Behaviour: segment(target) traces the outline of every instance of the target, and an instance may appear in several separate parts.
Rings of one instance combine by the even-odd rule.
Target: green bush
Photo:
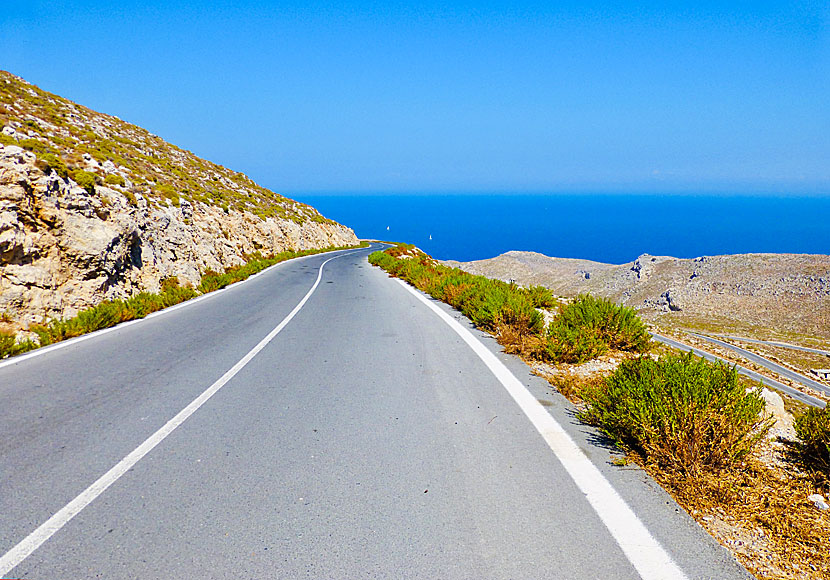
[[[159,184],[154,187],[155,192],[170,200],[174,206],[180,206],[180,200],[179,195],[173,186],[166,184]]]
[[[478,327],[497,334],[504,327],[508,326],[521,335],[541,333],[543,316],[536,310],[535,305],[554,301],[552,295],[540,288],[522,289],[515,285],[470,274],[459,269],[441,265],[425,254],[416,252],[412,245],[400,244],[386,250],[372,253],[368,258],[371,263],[404,280],[432,296],[449,304],[463,313]]]
[[[41,155],[52,152],[51,151],[48,145],[37,139],[30,138],[19,140],[17,144],[21,147],[36,154]]]
[[[543,358],[557,363],[580,364],[603,355],[608,351],[609,345],[595,328],[587,327],[575,327],[559,324],[554,320],[548,328],[540,352]]]
[[[138,203],[137,198],[133,191],[127,190],[126,190],[122,192],[123,194],[127,199],[128,203],[132,206],[137,207]]]
[[[773,424],[764,414],[765,404],[758,389],[748,391],[738,378],[735,368],[722,363],[711,363],[690,353],[666,355],[657,360],[647,357],[626,361],[602,383],[586,388],[580,394],[589,407],[579,415],[581,420],[597,426],[618,443],[633,450],[662,467],[693,476],[700,474],[703,470],[724,467],[746,456]]]
[[[105,178],[104,182],[110,185],[114,185],[125,186],[125,180],[123,176],[116,174],[108,174]]]
[[[816,468],[830,475],[830,414],[826,409],[809,408],[805,413],[797,417],[794,424],[797,435],[802,441],[801,446],[802,456],[806,464],[810,467]]]
[[[55,154],[49,153],[40,155],[37,165],[44,173],[48,173],[53,170],[57,175],[63,179],[67,178],[69,174],[69,169],[63,160]]]
[[[580,295],[572,302],[561,307],[558,315],[547,328],[545,350],[546,355],[555,362],[580,363],[604,354],[609,348],[632,352],[646,352],[650,347],[652,341],[645,325],[633,309],[616,304],[609,300],[588,295]]]
[[[610,348],[634,352],[646,352],[650,347],[650,336],[645,325],[633,310],[593,296],[580,296],[570,304],[561,307],[559,314],[547,329],[543,329],[543,315],[536,309],[553,307],[557,302],[549,290],[541,286],[521,288],[517,285],[470,274],[459,269],[446,267],[408,244],[398,244],[386,250],[372,253],[369,257],[369,262],[406,281],[437,299],[444,301],[463,313],[477,326],[498,335],[499,341],[511,351],[558,362],[580,363],[600,356]]]
[[[537,286],[527,287],[524,291],[532,303],[535,308],[549,309],[556,305],[557,302],[550,290],[542,286],[538,285]]]
[[[46,324],[33,326],[32,330],[38,335],[41,345],[51,344],[101,329],[110,327],[125,321],[142,318],[151,313],[195,297],[196,293],[193,289],[180,287],[177,280],[162,282],[162,291],[158,294],[143,292],[124,300],[116,300],[106,301],[80,312],[74,317],[66,320],[52,321]]]
[[[0,359],[6,358],[12,356],[37,348],[36,344],[29,340],[17,342],[14,333],[3,330],[0,330]]]
[[[77,170],[72,173],[72,178],[78,185],[86,190],[91,194],[95,194],[95,188],[97,180],[97,174],[82,170]]]

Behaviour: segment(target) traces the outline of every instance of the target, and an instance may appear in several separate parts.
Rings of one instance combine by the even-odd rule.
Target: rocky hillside
[[[582,260],[554,258],[531,252],[513,251],[491,259],[465,263],[448,262],[470,272],[506,280],[513,279],[522,284],[542,284],[561,296],[591,293],[607,297],[638,309],[645,318],[664,323],[713,330],[761,331],[765,334],[791,334],[830,338],[830,255],[756,254],[708,256],[691,259],[644,255],[627,264],[615,265]]]
[[[102,300],[128,296],[143,290],[157,291],[161,280],[174,276],[182,283],[196,284],[205,270],[221,271],[245,261],[245,255],[357,244],[353,231],[321,216],[315,209],[261,187],[246,176],[200,158],[118,118],[95,112],[43,90],[0,70],[0,293],[0,314],[4,325],[17,329],[51,318],[67,317]]]

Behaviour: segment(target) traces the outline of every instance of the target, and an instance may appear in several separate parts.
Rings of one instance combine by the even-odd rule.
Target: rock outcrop
[[[228,267],[244,263],[245,256],[258,252],[266,256],[284,251],[357,244],[358,240],[350,229],[332,222],[307,220],[300,223],[289,219],[261,218],[249,212],[228,211],[198,202],[151,207],[141,196],[133,206],[125,194],[113,188],[98,186],[92,194],[69,178],[62,178],[53,172],[47,174],[37,167],[35,155],[18,147],[0,145],[0,312],[25,326],[51,318],[67,317],[102,300],[129,296],[139,291],[158,291],[160,280],[174,276],[182,283],[198,284],[201,274],[208,270],[223,271]]]
[[[181,284],[198,284],[203,273],[210,270],[221,272],[245,262],[247,256],[258,252],[266,257],[283,251],[354,245],[359,241],[352,230],[321,216],[315,209],[261,187],[246,176],[200,158],[122,120],[96,112],[46,92],[6,72],[0,71],[0,324],[6,330],[20,330],[52,318],[65,318],[107,299],[124,298],[141,291],[158,291],[161,280],[176,276]]]

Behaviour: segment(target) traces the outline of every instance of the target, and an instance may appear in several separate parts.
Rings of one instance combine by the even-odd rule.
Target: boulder
[[[768,436],[769,438],[774,440],[780,437],[791,440],[797,439],[797,435],[795,431],[793,416],[785,410],[783,399],[779,394],[769,389],[764,388],[761,393],[766,405],[766,411],[776,421]]]

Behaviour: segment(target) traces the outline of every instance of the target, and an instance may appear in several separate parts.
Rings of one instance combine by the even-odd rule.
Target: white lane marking
[[[270,270],[298,260],[304,260],[320,254],[313,254],[308,256],[303,256],[283,261],[273,265],[243,280],[220,289],[149,314],[143,318],[123,322],[111,327],[102,329],[47,346],[1,361],[0,368],[8,366],[64,348],[116,330],[170,313],[218,295],[233,287],[243,284]],[[338,254],[338,256],[346,254]]]
[[[123,475],[186,420],[254,358],[287,325],[306,303],[319,285],[322,277],[323,267],[332,260],[355,252],[351,252],[329,258],[320,265],[316,281],[308,292],[287,316],[252,349],[228,371],[181,411],[101,477],[0,558],[0,577],[4,577]]]
[[[644,580],[685,580],[686,576],[609,482],[592,463],[560,425],[500,360],[469,331],[438,306],[402,280],[397,281],[440,317],[479,357],[501,383],[545,440],[616,541],[626,556]]]

